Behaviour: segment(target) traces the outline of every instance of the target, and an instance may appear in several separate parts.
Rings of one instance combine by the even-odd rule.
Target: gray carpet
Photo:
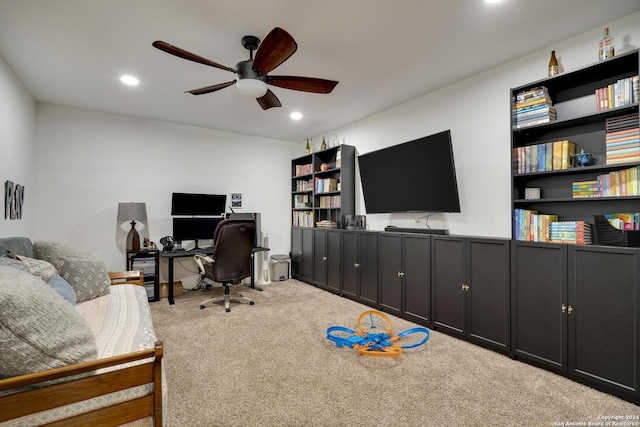
[[[339,325],[355,329],[359,313],[371,308],[293,280],[266,285],[263,292],[248,289],[242,293],[255,299],[255,306],[232,304],[230,313],[226,313],[221,303],[200,311],[200,303],[221,289],[186,292],[170,307],[165,299],[150,305],[157,336],[164,341],[169,398],[167,414],[167,426],[368,426],[373,425],[420,426],[552,426],[556,423],[601,421],[598,416],[640,414],[640,407],[559,376],[435,331],[424,346],[408,350],[397,360],[359,356],[351,349],[339,348],[325,338],[328,326]],[[416,325],[390,315],[396,333]]]

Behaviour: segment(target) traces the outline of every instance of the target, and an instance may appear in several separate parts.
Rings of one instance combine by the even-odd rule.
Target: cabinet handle
[[[462,284],[462,290],[465,291],[469,291],[469,286],[464,284]]]
[[[358,263],[354,263],[354,267],[357,268],[359,268],[360,264]]]
[[[328,258],[325,256],[323,256],[323,261],[326,261]]]
[[[402,278],[403,276],[404,278],[405,273],[403,272],[399,272],[398,271],[397,276]]]
[[[571,315],[573,311],[573,308],[570,306],[568,306],[568,314]]]
[[[563,304],[562,303],[561,309],[563,314],[566,312],[567,307]]]

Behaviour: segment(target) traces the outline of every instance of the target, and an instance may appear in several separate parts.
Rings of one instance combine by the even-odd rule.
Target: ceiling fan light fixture
[[[256,79],[244,78],[246,79],[239,79],[235,84],[238,90],[242,95],[253,98],[259,98],[265,95],[268,89],[267,85],[264,81]]]

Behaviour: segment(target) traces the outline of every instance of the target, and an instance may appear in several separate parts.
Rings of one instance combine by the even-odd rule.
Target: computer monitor
[[[212,240],[217,226],[224,218],[173,218],[173,236],[174,240],[179,241],[194,240],[196,243],[196,248],[198,248],[198,240]]]

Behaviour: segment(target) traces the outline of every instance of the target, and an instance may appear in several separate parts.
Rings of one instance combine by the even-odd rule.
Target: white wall
[[[35,102],[5,61],[0,56],[0,192],[2,196],[2,210],[0,214],[0,237],[21,236],[31,237],[35,236],[36,200],[36,172],[33,166],[35,162]],[[24,198],[22,218],[18,220],[5,219],[4,205],[5,197],[5,184],[6,180],[24,186]]]
[[[243,194],[243,212],[261,212],[262,228],[268,232],[271,253],[288,253],[290,244],[290,160],[298,144],[207,129],[86,110],[38,103],[36,124],[38,204],[36,227],[38,240],[58,241],[90,250],[107,264],[112,271],[125,268],[124,246],[130,224],[116,222],[118,202],[146,202],[148,222],[137,226],[141,238],[147,236],[158,244],[161,237],[172,234],[170,208],[172,192],[227,194],[238,192]],[[197,268],[190,257],[176,263],[175,280],[183,280],[186,288],[195,282]],[[161,276],[166,280],[167,264],[162,262]]]
[[[597,61],[598,43],[603,34],[604,27],[608,26],[616,41],[616,52],[620,53],[640,47],[640,12],[563,41],[427,95],[396,107],[346,127],[325,134],[332,139],[336,134],[348,144],[356,146],[358,155],[446,130],[451,130],[461,209],[461,213],[438,213],[431,217],[428,224],[432,228],[448,228],[451,234],[502,237],[511,237],[510,183],[511,179],[510,138],[510,89],[547,77],[547,68],[551,50],[556,50],[561,72],[579,68]],[[418,224],[413,220],[421,214],[376,214],[367,216],[368,229],[379,230],[390,224],[402,227],[424,227],[424,223]],[[367,214],[359,180],[356,180],[356,214]],[[322,137],[315,137],[313,141],[319,141]]]

